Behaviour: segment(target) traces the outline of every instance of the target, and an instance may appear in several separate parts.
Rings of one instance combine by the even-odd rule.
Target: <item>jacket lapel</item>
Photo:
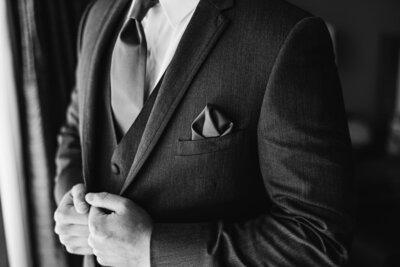
[[[231,7],[233,4],[233,0],[201,0],[183,36],[173,59],[165,75],[164,79],[140,142],[135,158],[129,173],[120,193],[123,194],[132,182],[157,143],[170,119],[196,74],[217,41],[226,28],[228,21],[221,13],[221,10]]]
[[[96,103],[101,95],[102,91],[97,88],[105,88],[100,84],[103,80],[98,78],[104,76],[103,72],[108,58],[107,53],[113,39],[112,36],[118,32],[117,28],[120,22],[130,0],[99,0],[94,4],[89,13],[90,19],[87,19],[86,26],[90,31],[84,33],[86,38],[90,40],[85,43],[86,47],[82,47],[85,52],[80,54],[80,60],[81,64],[79,78],[83,81],[80,85],[83,93],[83,106],[80,105],[82,117],[81,130],[83,155],[83,167],[84,177],[88,190],[92,188],[91,183],[93,180],[90,174],[93,173],[92,168],[94,168],[93,155],[93,148],[96,144],[93,143],[95,135],[96,115]],[[92,42],[90,38],[94,38]]]

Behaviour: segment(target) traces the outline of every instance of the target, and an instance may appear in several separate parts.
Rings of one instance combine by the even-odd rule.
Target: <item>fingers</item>
[[[69,249],[66,247],[68,252],[72,254],[84,256],[91,255],[93,255],[92,249],[90,247],[80,248],[79,247],[75,248],[73,247]]]
[[[86,201],[93,207],[95,207],[109,210],[118,214],[120,213],[124,213],[129,205],[131,204],[129,200],[123,197],[116,195],[115,195],[108,193],[90,193],[86,195]]]
[[[58,206],[59,207],[66,207],[73,206],[73,198],[70,191],[66,193],[61,200]]]
[[[83,212],[82,204],[77,204],[81,201],[78,200],[81,193],[83,184],[80,186],[74,186],[69,192],[65,194],[60,203],[57,209],[54,214],[54,219],[56,222],[56,224],[74,224],[87,225],[87,221],[88,215],[86,211],[86,213],[79,213],[75,207],[74,201],[76,202],[76,206],[79,206],[80,212]],[[84,197],[82,197],[84,202]],[[88,204],[85,202],[86,206]]]
[[[56,224],[55,231],[59,236],[60,241],[65,247],[68,252],[72,254],[81,255],[92,255],[93,253],[91,248],[88,243],[88,238],[90,234],[89,231],[88,226],[76,225],[64,225]]]
[[[105,242],[100,242],[95,240],[91,234],[88,239],[88,243],[92,250],[93,255],[95,255],[98,263],[103,266],[116,266],[112,263],[116,262],[115,251],[115,250],[110,249]]]
[[[88,246],[87,238],[79,237],[61,236],[59,238],[61,243],[67,247],[72,247],[79,248],[77,247],[84,248],[90,248],[89,244]]]
[[[55,227],[55,233],[61,236],[64,235],[72,236],[77,237],[81,237],[88,238],[89,234],[90,234],[89,229],[90,228],[86,225],[63,225],[57,224]]]
[[[92,255],[93,253],[91,248],[88,244],[88,238],[90,234],[88,226],[88,218],[89,206],[84,199],[86,192],[85,186],[82,184],[78,184],[71,189],[63,198],[54,214],[55,226],[55,231],[59,237],[60,241],[66,248],[69,253],[80,255]]]
[[[99,255],[93,254],[96,255],[96,261],[102,266],[111,266],[111,265],[115,260],[110,257],[112,256],[106,255],[99,254],[101,255]]]
[[[95,207],[92,206],[89,213],[88,218],[88,223],[89,225],[91,221],[93,221],[97,220],[102,217],[108,215],[103,209]]]
[[[72,254],[81,255],[89,255],[93,254],[92,248],[88,245],[88,238],[78,237],[64,236],[60,236],[59,238],[61,243],[63,244],[68,252]]]
[[[54,219],[56,223],[57,226],[57,224],[64,225],[71,224],[84,225],[88,225],[88,214],[81,214],[77,213],[74,207],[75,206],[64,206],[60,205],[57,209],[54,214]]]
[[[73,198],[73,203],[76,210],[79,214],[85,214],[89,212],[89,206],[87,202],[85,201],[86,189],[86,188],[84,184],[81,183],[74,186],[71,191],[71,194]]]

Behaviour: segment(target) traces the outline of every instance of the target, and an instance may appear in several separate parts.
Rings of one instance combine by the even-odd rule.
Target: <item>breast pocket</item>
[[[203,154],[213,153],[225,150],[234,149],[239,147],[243,144],[245,131],[244,130],[240,130],[227,135],[219,137],[202,139],[200,140],[179,140],[177,148],[177,155],[182,156],[200,155]]]
[[[179,181],[179,185],[188,197],[184,203],[192,207],[194,211],[199,212],[198,207],[209,207],[200,210],[210,211],[209,210],[218,210],[232,202],[237,195],[236,193],[243,182],[244,172],[246,165],[246,147],[247,132],[243,131],[237,131],[225,136],[192,141],[193,140],[178,140],[177,149],[174,160],[174,181]]]

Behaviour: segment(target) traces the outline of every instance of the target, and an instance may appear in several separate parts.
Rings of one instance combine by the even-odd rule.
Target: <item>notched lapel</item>
[[[138,148],[137,153],[121,192],[122,195],[132,182],[157,143],[174,112],[190,85],[193,79],[215,44],[226,28],[228,24],[228,20],[222,15],[221,10],[228,8],[233,4],[233,0],[201,0],[183,36],[173,59],[165,75],[163,83],[161,87]]]
[[[83,100],[84,104],[81,106],[85,109],[79,111],[83,113],[82,118],[81,130],[82,136],[83,162],[83,170],[84,178],[89,192],[91,188],[91,174],[94,167],[92,151],[94,136],[94,130],[96,111],[95,107],[98,106],[95,102],[99,100],[102,91],[97,89],[102,87],[100,84],[102,75],[101,72],[106,62],[103,61],[107,58],[106,53],[113,35],[130,0],[98,0],[93,6],[89,13],[90,19],[86,20],[87,28],[91,30],[83,33],[91,36],[84,36],[88,39],[86,48],[84,52],[80,54],[80,73],[80,78],[84,81],[80,83],[83,88],[79,88],[84,93]]]

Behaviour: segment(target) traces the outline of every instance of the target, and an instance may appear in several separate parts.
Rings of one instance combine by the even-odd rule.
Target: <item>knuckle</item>
[[[101,265],[106,266],[104,265],[108,265],[106,261],[107,260],[105,260],[102,258],[98,256],[95,258],[97,258],[97,262]]]
[[[53,213],[53,218],[55,222],[56,220],[56,223],[59,219],[59,209],[58,209]]]
[[[59,236],[59,238],[60,242],[64,245],[68,245],[70,240],[70,238],[66,236],[62,235],[63,236]]]
[[[68,252],[72,254],[74,254],[76,250],[76,247],[72,246],[66,246],[67,253]]]
[[[61,224],[56,224],[54,228],[54,232],[59,235],[63,233],[64,231],[64,226],[60,225]]]
[[[55,232],[59,235],[67,235],[69,234],[71,230],[71,226],[69,225],[62,224],[58,223],[59,224],[56,224],[55,228]]]
[[[78,255],[84,255],[85,251],[82,247],[76,247],[74,250],[73,254]]]
[[[54,220],[57,222],[63,222],[61,221],[65,220],[65,214],[61,209],[57,209],[54,213]]]
[[[79,247],[74,246],[72,247],[71,248],[72,253],[71,251],[71,253],[76,254],[80,254],[81,250],[81,248]]]
[[[54,229],[53,228],[54,233],[59,234],[60,230],[59,232],[59,225],[57,224],[55,224]]]

